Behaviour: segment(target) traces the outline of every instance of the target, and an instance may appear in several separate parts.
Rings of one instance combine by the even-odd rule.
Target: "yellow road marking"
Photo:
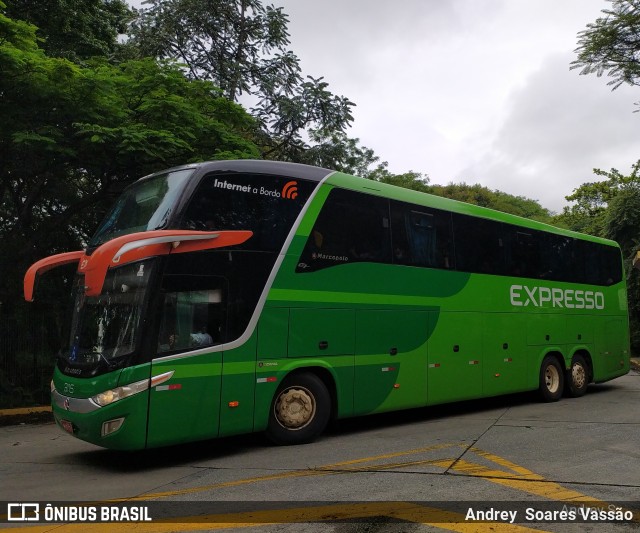
[[[109,500],[113,502],[140,501],[149,500],[216,490],[225,488],[266,481],[300,477],[316,476],[336,474],[342,471],[357,471],[356,469],[350,470],[346,466],[411,455],[454,447],[461,447],[459,443],[441,444],[399,452],[385,454],[340,462],[322,466],[307,470],[299,470],[261,476],[203,486],[177,490],[145,494],[133,497]],[[376,468],[381,468],[385,465],[376,465]],[[395,466],[402,466],[401,462]]]
[[[586,501],[596,503],[604,503],[592,497],[587,496],[582,493],[568,489],[555,482],[547,481],[541,476],[536,475],[532,473],[522,477],[499,470],[492,469],[481,465],[462,460],[453,465],[452,469],[471,476],[481,477],[490,482],[513,488],[517,490],[544,497],[552,500],[561,501]],[[448,461],[435,461],[436,466],[448,467]]]
[[[133,531],[144,533],[166,533],[176,531],[196,531],[245,528],[288,523],[301,523],[370,518],[381,516],[432,526],[451,531],[466,533],[489,531],[499,533],[514,533],[537,532],[542,530],[499,522],[486,523],[465,521],[465,515],[409,502],[371,502],[296,508],[174,518],[146,523],[71,524],[39,526],[20,528],[24,533],[43,533],[54,530],[58,533],[79,533],[88,529],[95,533],[123,533]],[[417,466],[431,465],[476,477],[520,491],[557,501],[578,502],[607,506],[608,504],[579,492],[566,488],[504,458],[474,447],[468,450],[507,471],[456,458],[423,459],[401,462],[379,462],[387,460],[452,448],[468,448],[464,443],[442,444],[339,462],[314,468],[266,475],[180,490],[152,493],[131,498],[124,498],[95,503],[135,502],[190,494],[267,481],[303,477],[329,475],[354,472],[388,470]]]

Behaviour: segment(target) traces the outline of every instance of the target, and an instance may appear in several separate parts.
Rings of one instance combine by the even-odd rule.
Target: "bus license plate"
[[[63,429],[69,433],[72,434],[74,433],[73,426],[72,422],[71,422],[67,420],[60,420],[60,423]]]

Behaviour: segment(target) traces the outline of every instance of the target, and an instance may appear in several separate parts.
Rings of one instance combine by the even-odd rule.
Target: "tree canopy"
[[[538,201],[519,196],[515,196],[498,190],[492,190],[478,184],[471,185],[464,183],[456,184],[452,183],[445,186],[439,185],[432,186],[429,192],[433,194],[476,205],[548,223],[553,219],[550,211],[540,205]]]
[[[79,248],[117,194],[133,180],[160,168],[195,160],[259,157],[259,149],[252,140],[256,122],[242,107],[224,98],[211,82],[187,80],[176,64],[149,59],[127,62],[114,66],[103,60],[95,60],[84,66],[59,58],[48,57],[39,47],[35,27],[25,22],[12,20],[0,11],[0,112],[3,119],[0,126],[0,237],[3,241],[5,257],[15,257],[15,262],[1,262],[0,302],[8,292],[16,293],[21,273],[30,261],[55,252]]]
[[[602,10],[603,16],[597,18],[595,22],[588,24],[585,30],[581,31],[578,35],[577,59],[572,63],[572,68],[580,68],[580,74],[589,74],[593,73],[599,76],[606,74],[611,78],[609,84],[615,89],[624,83],[636,86],[640,85],[640,0],[609,0],[610,8]]]
[[[7,0],[6,16],[27,22],[37,27],[36,33],[39,39],[41,48],[51,57],[63,57],[75,61],[97,56],[109,56],[115,53],[118,43],[118,35],[126,32],[127,24],[133,13],[124,0],[49,0],[45,2],[34,0]]]
[[[263,4],[260,0],[148,0],[131,25],[131,44],[141,56],[173,59],[184,64],[189,78],[210,80],[221,89],[223,95],[235,102],[242,97],[253,106],[251,111],[261,128],[262,134],[258,142],[265,158],[295,161],[302,161],[310,138],[325,141],[335,135],[343,134],[352,122],[352,103],[347,97],[334,95],[323,78],[303,75],[298,58],[289,48],[288,18],[281,8]]]
[[[576,231],[606,238],[616,241],[620,244],[627,274],[627,284],[630,318],[630,324],[633,353],[640,353],[640,278],[632,267],[632,260],[640,246],[640,160],[633,165],[630,175],[624,175],[616,169],[605,171],[594,168],[594,173],[604,179],[583,184],[575,190],[572,195],[566,197],[572,204],[564,208],[563,212],[554,219],[555,223]]]

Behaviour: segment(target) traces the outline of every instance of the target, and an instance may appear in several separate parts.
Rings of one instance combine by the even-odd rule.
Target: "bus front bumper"
[[[101,407],[90,398],[76,398],[63,395],[54,389],[51,393],[53,415],[56,422],[61,429],[79,439],[110,449],[129,450],[143,449],[146,445],[146,424],[148,400],[148,394],[138,394],[124,399],[107,406]]]

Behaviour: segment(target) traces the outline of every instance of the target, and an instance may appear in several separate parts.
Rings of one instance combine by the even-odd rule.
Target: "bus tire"
[[[553,402],[557,401],[562,397],[564,386],[564,374],[563,369],[557,358],[551,355],[547,355],[543,360],[540,370],[539,379],[539,392],[543,401],[548,402]]]
[[[274,443],[282,445],[291,445],[307,443],[316,439],[325,429],[329,420],[331,412],[331,396],[324,383],[317,375],[309,373],[298,373],[286,378],[276,394],[271,407],[266,435]]]
[[[571,366],[566,372],[565,378],[567,395],[571,397],[579,397],[585,395],[590,379],[590,367],[583,355],[577,354],[573,356]]]

